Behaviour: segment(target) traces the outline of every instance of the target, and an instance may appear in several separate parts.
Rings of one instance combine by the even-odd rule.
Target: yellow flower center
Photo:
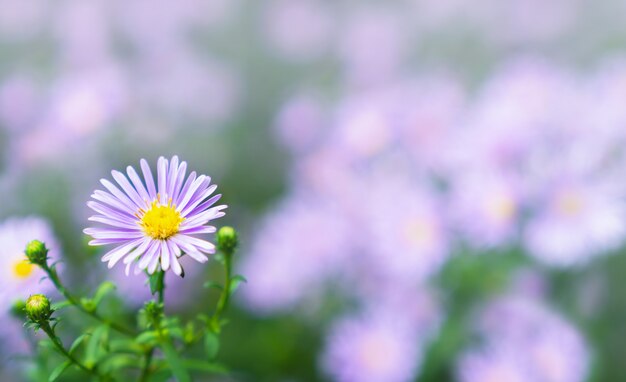
[[[22,259],[24,260],[18,260],[14,265],[13,270],[13,274],[18,278],[23,279],[29,277],[32,273],[34,269],[34,266],[26,259]]]
[[[502,222],[502,223],[510,221],[514,216],[517,210],[515,202],[509,195],[501,194],[496,196],[491,200],[487,206],[487,211],[490,217],[491,217],[498,222]]]
[[[184,220],[174,206],[170,203],[167,205],[162,205],[155,201],[150,206],[150,207],[145,213],[142,209],[143,214],[139,223],[146,234],[154,239],[161,240],[165,240],[178,233],[180,225]]]
[[[436,228],[429,222],[422,219],[414,218],[406,222],[404,228],[404,237],[410,244],[418,246],[422,246],[429,245],[435,241],[437,235]]]
[[[581,195],[573,191],[566,191],[559,195],[556,201],[556,208],[558,212],[567,217],[572,217],[576,216],[581,213],[584,207],[584,201]]]

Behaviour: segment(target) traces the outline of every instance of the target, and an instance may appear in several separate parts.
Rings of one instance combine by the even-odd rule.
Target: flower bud
[[[145,303],[143,310],[143,315],[147,326],[156,326],[156,324],[160,322],[163,316],[163,304],[153,301],[149,301]]]
[[[38,323],[43,322],[49,320],[53,312],[49,299],[45,295],[41,294],[36,294],[30,296],[27,300],[25,306],[25,310],[28,318],[32,321]]]
[[[233,227],[225,226],[220,228],[216,236],[217,244],[217,248],[222,252],[226,254],[232,254],[235,250],[238,244],[238,235],[236,231]]]
[[[47,262],[48,254],[48,250],[43,242],[37,240],[33,240],[27,244],[25,251],[25,255],[31,263],[41,266],[45,265]]]

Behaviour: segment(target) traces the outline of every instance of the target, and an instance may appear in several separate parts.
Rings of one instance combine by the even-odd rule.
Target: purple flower
[[[384,172],[382,176],[373,177],[370,181],[370,202],[364,224],[371,230],[367,253],[372,264],[371,275],[381,275],[384,279],[400,281],[423,280],[436,273],[449,256],[449,236],[441,215],[442,206],[436,194],[426,187],[412,183],[408,174],[398,174],[394,177]],[[385,178],[385,182],[380,180]]]
[[[38,217],[27,217],[25,218],[12,218],[7,220],[0,225],[0,241],[2,245],[0,249],[0,266],[2,270],[2,275],[0,283],[0,302],[3,307],[7,308],[13,303],[12,299],[27,298],[29,294],[49,292],[51,284],[47,282],[38,283],[45,273],[36,266],[29,263],[24,253],[26,245],[33,240],[39,240],[45,243],[49,250],[49,256],[52,262],[59,259],[59,246],[50,226],[46,220]]]
[[[615,191],[604,185],[593,182],[589,179],[585,181],[564,181],[547,190],[538,211],[529,221],[524,234],[524,240],[531,256],[546,264],[556,266],[569,266],[586,261],[596,255],[603,254],[622,245],[626,228],[623,217],[626,212],[619,196]]]
[[[278,53],[288,59],[296,61],[307,61],[315,59],[328,50],[331,40],[331,34],[333,25],[332,9],[325,2],[306,0],[281,0],[272,2],[265,17],[265,27],[268,38]]]
[[[9,310],[13,303],[18,299],[26,300],[31,294],[41,293],[50,294],[54,288],[48,279],[42,280],[46,274],[38,267],[29,263],[24,253],[27,244],[33,240],[39,240],[45,243],[49,251],[50,264],[60,259],[60,248],[51,227],[47,221],[40,217],[32,216],[21,218],[11,218],[0,224],[0,269],[2,269],[2,276],[0,280],[0,304],[3,308],[0,313],[3,325],[0,325],[0,338],[5,354],[28,353],[29,347],[22,329],[22,323],[9,317]]]
[[[454,178],[454,183],[451,194],[450,213],[455,226],[466,240],[478,247],[487,247],[503,245],[511,242],[516,233],[521,205],[521,192],[518,183],[504,176],[484,171],[476,171],[460,174]]]
[[[406,16],[400,9],[383,5],[360,7],[351,12],[345,23],[344,30],[338,41],[338,55],[343,65],[345,76],[349,84],[366,87],[382,85],[395,77],[399,73],[408,51],[410,38]],[[372,49],[373,45],[377,49]]]
[[[462,382],[505,381],[552,382],[580,382],[586,379],[590,364],[590,355],[584,339],[574,326],[539,301],[517,296],[511,295],[496,300],[487,306],[480,317],[478,326],[483,342],[481,347],[470,350],[463,355],[459,364],[458,373]]]
[[[94,238],[89,244],[97,246],[102,245],[115,245],[114,249],[105,254],[102,259],[110,268],[123,258],[127,275],[132,264],[135,263],[135,274],[146,269],[151,275],[159,268],[165,271],[171,268],[176,275],[183,276],[183,270],[178,260],[184,253],[202,264],[209,259],[205,254],[215,254],[215,245],[196,236],[202,234],[214,233],[217,229],[207,223],[224,215],[226,205],[212,206],[221,198],[220,194],[210,197],[218,186],[210,184],[210,177],[192,172],[185,182],[187,162],[179,163],[178,157],[174,156],[170,161],[160,156],[157,165],[157,180],[156,185],[150,168],[145,158],[141,160],[141,167],[144,177],[145,185],[131,165],[127,169],[128,178],[120,171],[112,171],[112,176],[122,189],[104,178],[100,182],[108,191],[96,190],[92,196],[94,200],[86,204],[98,214],[88,219],[105,225],[109,227],[88,228],[83,231]]]
[[[484,351],[474,351],[463,355],[459,361],[458,374],[458,380],[461,382],[527,382],[532,380],[529,377],[529,373],[519,359],[516,353],[503,351],[498,352],[489,349]]]
[[[340,274],[345,267],[346,258],[351,254],[349,244],[349,228],[343,216],[332,205],[297,196],[287,200],[272,214],[267,217],[253,242],[249,255],[243,260],[241,272],[247,275],[249,283],[255,288],[246,288],[242,292],[246,305],[261,312],[268,312],[287,309],[316,296],[329,276]],[[316,239],[311,240],[313,232]]]
[[[276,119],[274,127],[279,140],[288,148],[297,153],[309,150],[317,143],[324,130],[327,120],[324,108],[318,97],[306,93],[297,96],[289,100],[281,109]]]
[[[353,317],[345,318],[336,323],[331,329],[321,361],[321,366],[335,381],[344,382],[400,382],[413,380],[416,376],[421,357],[421,351],[419,342],[414,333],[405,326],[401,317],[387,314],[367,315],[363,317]]]

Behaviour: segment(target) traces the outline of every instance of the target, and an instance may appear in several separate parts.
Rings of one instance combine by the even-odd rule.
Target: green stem
[[[61,282],[55,269],[51,269],[46,263],[42,268],[59,291],[71,304],[86,314],[103,323],[115,330],[127,336],[132,337],[136,335],[133,331],[124,327],[101,316],[94,311],[86,309],[75,296],[70,293]]]
[[[224,253],[225,282],[222,292],[218,301],[217,307],[212,319],[213,324],[219,328],[219,321],[221,316],[223,312],[227,309],[231,293],[232,267],[232,253]]]
[[[149,380],[148,379],[150,372],[150,368],[153,355],[154,351],[154,348],[152,348],[146,353],[145,358],[145,360],[139,380],[140,382],[144,382]]]
[[[165,280],[164,282],[165,273],[163,270],[159,270],[158,273],[158,278],[159,276],[158,283],[158,301],[160,304],[164,304],[164,298]]]
[[[143,382],[147,381],[150,373],[150,369],[153,356],[154,352],[154,348],[151,348],[146,352],[145,357],[144,366],[143,366],[139,381]],[[159,270],[158,272],[157,291],[158,301],[160,304],[164,304],[164,300],[165,280],[164,282],[165,273],[163,270]]]
[[[56,335],[54,331],[47,321],[39,325],[41,329],[46,333],[53,343],[57,348],[70,362],[86,372],[96,376],[101,379],[102,378],[95,369],[89,368],[87,367],[79,361],[66,350],[61,341]]]

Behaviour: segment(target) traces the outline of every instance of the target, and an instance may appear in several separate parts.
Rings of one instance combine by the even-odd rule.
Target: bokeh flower
[[[579,382],[584,381],[588,373],[591,357],[584,338],[573,325],[539,300],[515,295],[509,295],[493,301],[485,307],[477,323],[478,331],[483,341],[481,346],[467,351],[460,359],[457,371],[461,382],[505,381],[522,381]]]
[[[226,205],[212,206],[220,199],[221,195],[211,196],[218,186],[210,184],[211,178],[204,175],[196,176],[196,172],[191,172],[186,180],[187,163],[174,156],[170,161],[160,156],[157,165],[157,180],[156,185],[147,161],[142,159],[141,164],[145,185],[131,166],[127,168],[128,178],[119,171],[112,171],[112,176],[122,189],[104,178],[100,182],[108,191],[96,190],[92,196],[96,200],[88,202],[88,206],[98,213],[88,219],[109,226],[84,229],[85,233],[93,237],[89,245],[115,245],[114,249],[105,254],[101,259],[111,268],[124,257],[127,275],[134,263],[135,274],[146,269],[151,275],[158,269],[165,271],[170,269],[179,276],[183,276],[184,272],[178,259],[185,254],[202,264],[208,260],[207,254],[215,254],[215,244],[195,236],[216,232],[216,227],[207,224],[213,220],[223,216]]]
[[[562,267],[584,263],[594,257],[616,249],[623,243],[626,226],[624,219],[626,212],[622,200],[611,187],[591,181],[563,181],[547,190],[536,214],[529,221],[525,231],[524,238],[529,254],[545,264]]]
[[[2,243],[0,261],[3,276],[0,282],[1,289],[0,296],[0,302],[7,310],[16,298],[27,298],[29,294],[42,293],[47,293],[50,289],[51,284],[47,281],[40,284],[40,279],[46,275],[42,270],[28,261],[24,252],[28,243],[35,239],[45,243],[49,251],[48,255],[50,264],[59,259],[59,246],[49,223],[42,218],[33,216],[22,218],[11,218],[0,224],[0,243]]]
[[[387,315],[366,315],[362,317],[347,317],[337,322],[331,329],[321,362],[323,369],[335,380],[341,382],[400,382],[413,380],[416,376],[421,357],[421,350],[416,337],[402,322],[402,317],[389,314]]]
[[[37,266],[29,263],[24,252],[28,243],[35,239],[45,243],[48,249],[49,265],[60,259],[60,247],[49,223],[45,219],[35,216],[27,217],[11,217],[0,224],[0,269],[2,269],[2,276],[0,280],[0,304],[3,308],[0,312],[0,318],[4,324],[0,326],[0,338],[4,355],[14,355],[20,353],[26,353],[30,350],[22,329],[23,322],[10,318],[10,307],[19,299],[25,300],[31,295],[42,293],[49,294],[54,290],[53,285],[48,279],[44,279],[45,273]]]

